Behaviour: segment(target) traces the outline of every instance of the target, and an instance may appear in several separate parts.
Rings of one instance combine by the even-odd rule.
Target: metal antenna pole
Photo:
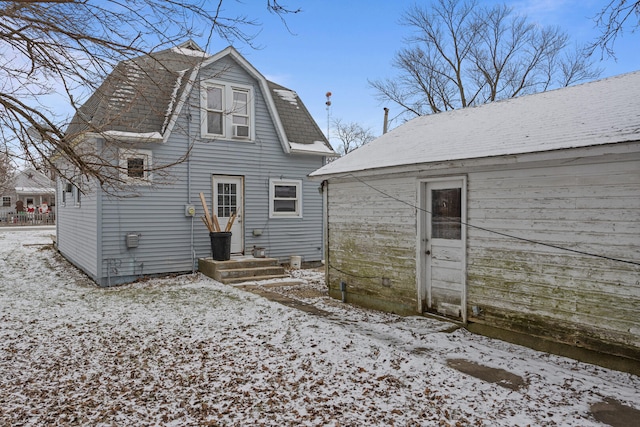
[[[325,104],[326,105],[327,115],[327,139],[330,144],[330,114],[331,98],[332,94],[330,91],[326,93],[326,98],[327,100]]]

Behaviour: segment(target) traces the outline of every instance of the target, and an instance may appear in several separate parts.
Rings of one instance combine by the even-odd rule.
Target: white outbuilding
[[[450,317],[462,322],[617,355],[640,362],[640,90],[640,71],[575,86],[413,119],[368,144],[310,174],[321,182],[326,202],[326,275],[331,295],[361,305],[404,314],[433,313]]]

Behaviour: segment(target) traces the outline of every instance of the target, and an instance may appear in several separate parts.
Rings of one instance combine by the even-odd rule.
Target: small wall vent
[[[129,233],[127,234],[126,235],[126,244],[127,248],[137,248],[139,245],[139,237],[140,235],[136,233]]]

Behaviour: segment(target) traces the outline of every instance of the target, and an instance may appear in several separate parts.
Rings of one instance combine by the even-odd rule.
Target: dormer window
[[[231,85],[216,81],[206,81],[202,87],[202,137],[207,138],[242,140],[253,140],[253,115],[254,107],[252,87],[241,85]]]

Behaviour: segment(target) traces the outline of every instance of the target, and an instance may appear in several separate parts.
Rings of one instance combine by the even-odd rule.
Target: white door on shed
[[[232,234],[231,239],[231,254],[239,254],[243,253],[243,192],[243,176],[227,176],[213,175],[213,213],[217,215],[222,230],[223,232],[233,214],[237,212],[237,217],[232,226],[231,230]]]
[[[458,179],[432,180],[421,183],[421,234],[420,238],[421,264],[421,298],[424,310],[462,319],[466,322],[466,228],[463,224],[466,220],[466,183],[464,178]]]

